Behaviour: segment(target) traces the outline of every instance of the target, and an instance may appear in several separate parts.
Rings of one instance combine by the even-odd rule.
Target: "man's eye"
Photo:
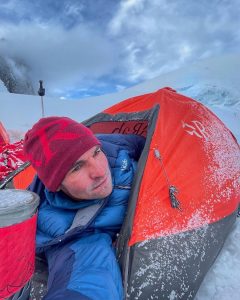
[[[101,148],[97,148],[99,149],[96,149],[95,154],[96,155],[97,155],[102,152]]]
[[[75,172],[81,169],[81,165],[79,164],[75,166],[74,166],[71,172]]]

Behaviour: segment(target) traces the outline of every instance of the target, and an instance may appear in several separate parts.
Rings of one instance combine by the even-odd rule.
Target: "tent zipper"
[[[170,184],[170,181],[164,166],[162,158],[158,149],[154,148],[154,154],[155,156],[160,162],[163,173],[167,183],[169,192],[169,196],[171,205],[172,208],[176,208],[180,210],[181,210],[180,203],[181,202],[177,199],[176,194],[178,193],[178,189],[173,185]]]

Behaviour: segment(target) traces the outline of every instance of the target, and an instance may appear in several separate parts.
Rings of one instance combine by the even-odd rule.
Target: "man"
[[[38,193],[41,199],[38,216],[37,239],[37,253],[44,253],[48,262],[49,275],[48,282],[48,292],[44,299],[49,300],[62,299],[73,300],[123,300],[123,292],[121,275],[112,244],[121,227],[126,211],[132,182],[139,158],[145,142],[143,137],[134,135],[108,134],[96,136],[85,126],[66,117],[50,117],[41,119],[25,134],[24,145],[24,153],[38,174],[29,189]]]

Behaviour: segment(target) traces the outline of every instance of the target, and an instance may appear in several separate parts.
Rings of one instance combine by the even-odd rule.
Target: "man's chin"
[[[110,187],[105,191],[98,196],[97,198],[99,199],[103,199],[107,197],[112,193],[113,187],[112,186]]]
[[[108,187],[105,189],[106,190],[101,193],[100,194],[98,198],[99,199],[103,199],[111,195],[111,194],[113,190],[113,186],[112,185]]]

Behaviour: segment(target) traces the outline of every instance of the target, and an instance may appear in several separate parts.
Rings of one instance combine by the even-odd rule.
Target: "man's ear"
[[[66,187],[62,184],[60,184],[59,189],[58,187],[57,191],[61,191],[71,198],[73,200],[80,200],[78,199],[73,197]]]
[[[56,192],[59,192],[61,189],[61,185],[57,188]]]
[[[70,195],[64,185],[61,183],[57,190],[57,192],[61,191],[70,196]]]

